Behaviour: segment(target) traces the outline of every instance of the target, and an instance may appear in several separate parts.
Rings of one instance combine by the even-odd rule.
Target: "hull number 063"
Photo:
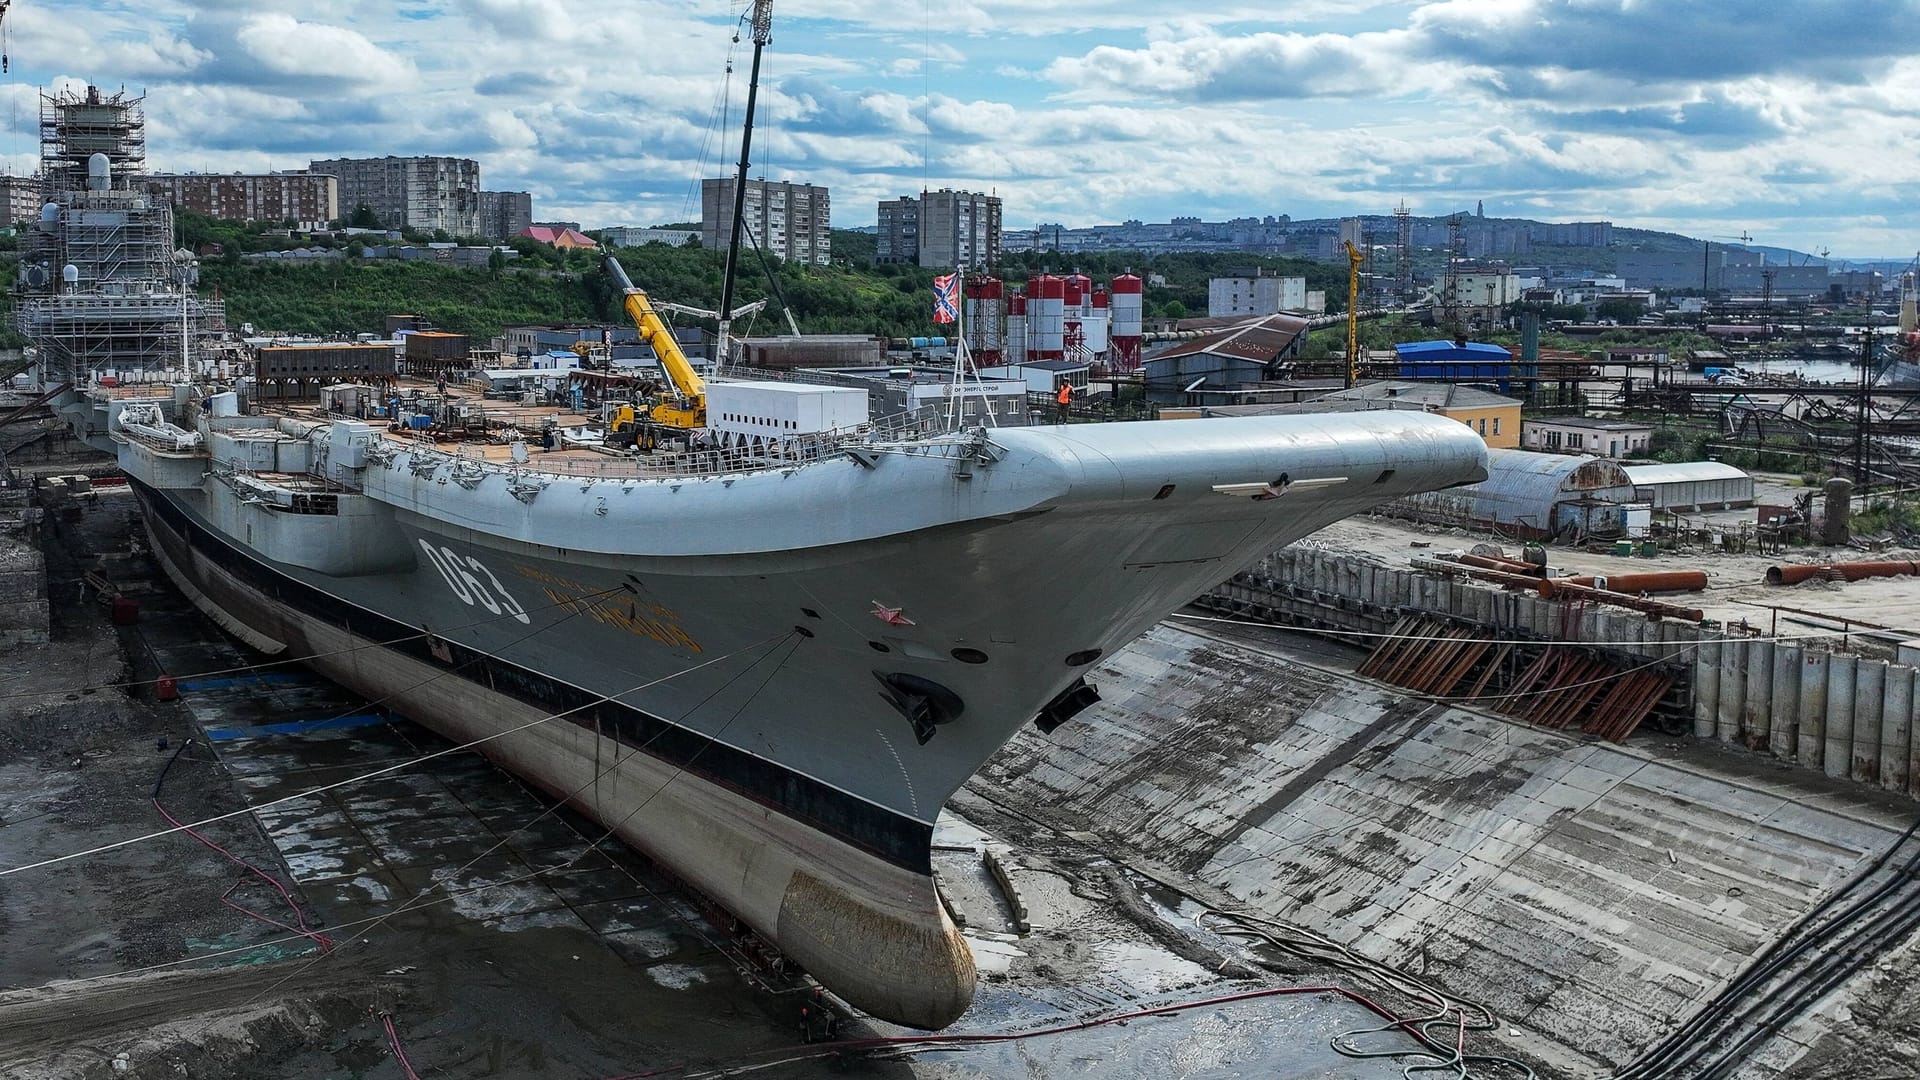
[[[476,558],[461,555],[447,547],[437,547],[423,537],[418,544],[457,597],[468,605],[482,608],[495,615],[509,615],[524,624],[530,624],[530,619],[525,610],[506,590],[494,572]]]

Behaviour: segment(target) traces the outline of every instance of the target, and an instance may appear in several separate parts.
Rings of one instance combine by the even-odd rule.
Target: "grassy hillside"
[[[202,266],[201,289],[205,295],[217,291],[225,303],[230,326],[250,323],[261,332],[346,335],[382,331],[386,314],[418,313],[444,329],[490,337],[504,324],[593,318],[595,313],[577,278],[569,274],[509,271],[500,274],[414,262],[341,259],[322,263],[208,263]]]
[[[515,242],[522,256],[505,269],[454,268],[417,261],[369,260],[354,257],[308,262],[253,262],[230,256],[202,262],[202,290],[220,292],[232,326],[250,322],[259,332],[347,335],[381,331],[388,313],[418,313],[444,329],[488,338],[506,324],[621,318],[616,299],[593,254],[556,252],[527,242]],[[770,263],[775,302],[740,329],[742,333],[784,333],[781,305],[789,306],[804,331],[812,333],[866,333],[897,337],[937,332],[930,319],[933,269],[871,265],[871,236],[836,234],[836,263],[825,268]],[[1104,281],[1123,271],[1164,274],[1168,284],[1147,290],[1148,314],[1204,314],[1208,278],[1258,265],[1266,272],[1305,275],[1311,288],[1328,288],[1330,301],[1344,300],[1344,272],[1311,262],[1247,255],[1187,254],[1149,257],[1135,253],[1077,256],[1014,255],[1001,273],[1017,280],[1046,269],[1059,274],[1079,269]],[[651,245],[617,251],[631,279],[657,298],[710,309],[718,307],[723,265],[722,254],[693,247]],[[768,296],[769,276],[756,252],[742,253],[735,305]]]

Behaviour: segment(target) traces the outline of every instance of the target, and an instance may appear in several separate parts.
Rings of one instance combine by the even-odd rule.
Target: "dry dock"
[[[203,832],[289,886],[292,906],[220,856],[177,834],[0,880],[0,1076],[404,1076],[396,1048],[425,1076],[703,1075],[748,1065],[777,1076],[1159,1076],[1397,1077],[1411,1060],[1342,1058],[1332,1043],[1379,1022],[1357,1003],[1324,991],[1227,1001],[1245,993],[1329,986],[1365,990],[1354,969],[1248,947],[1208,913],[1227,910],[1288,924],[1492,1010],[1498,1024],[1470,1034],[1473,1049],[1530,1063],[1539,1076],[1600,1077],[1632,1064],[1892,843],[1917,814],[1912,798],[1709,738],[1643,729],[1624,745],[1517,722],[1474,704],[1440,703],[1352,673],[1367,649],[1244,624],[1175,619],[1100,665],[1102,703],[1053,733],[1023,732],[960,793],[937,835],[936,871],[984,971],[978,1000],[956,1031],[1015,1036],[1203,1000],[1205,1007],[1019,1040],[826,1059],[798,1037],[806,982],[657,870],[470,753],[450,753],[294,802],[275,800],[450,749],[428,733],[295,668],[259,667],[170,590],[137,546],[129,499],[108,488],[56,516],[48,543],[51,642],[26,646],[0,691],[0,870],[155,829],[154,780],[176,750],[160,801],[183,820],[260,806]],[[1740,1076],[1843,1077],[1920,1072],[1912,942],[1890,943],[1743,1061]],[[111,625],[99,582],[141,605],[135,625]],[[840,1010],[843,1037],[906,1035]],[[329,946],[250,917],[222,899],[327,937]],[[177,674],[179,701],[153,701],[152,678]]]

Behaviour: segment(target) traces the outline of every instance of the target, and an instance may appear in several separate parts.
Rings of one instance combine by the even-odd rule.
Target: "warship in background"
[[[1485,446],[1464,424],[1415,411],[925,432],[868,419],[863,390],[717,379],[617,415],[572,416],[560,407],[502,403],[433,376],[299,399],[270,395],[229,349],[219,306],[194,294],[191,261],[174,250],[170,209],[146,194],[141,99],[93,90],[42,98],[45,205],[25,244],[19,311],[44,396],[85,440],[116,456],[136,492],[160,565],[198,609],[262,654],[293,660],[493,758],[593,818],[718,903],[849,1003],[892,1022],[938,1029],[968,1008],[976,975],[970,952],[936,897],[929,853],[935,818],[948,796],[1025,723],[1052,730],[1098,699],[1086,672],[1172,611],[1279,545],[1391,499],[1484,478]],[[625,304],[647,330],[648,298],[628,288]]]

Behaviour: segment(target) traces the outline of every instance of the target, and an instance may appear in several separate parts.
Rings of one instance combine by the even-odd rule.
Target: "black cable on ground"
[[[1867,909],[1909,881],[1920,867],[1920,851],[1909,858],[1893,877],[1817,927],[1812,924],[1865,887],[1869,880],[1884,869],[1898,851],[1920,834],[1920,820],[1916,820],[1863,870],[1798,918],[1715,996],[1663,1040],[1614,1074],[1616,1080],[1653,1080],[1674,1075],[1728,1037],[1731,1031],[1711,1032],[1753,1012],[1753,1007],[1741,1007],[1742,1000],[1750,998],[1795,960],[1817,946],[1822,946],[1866,914]],[[1768,1002],[1791,983],[1783,983],[1761,999]]]

